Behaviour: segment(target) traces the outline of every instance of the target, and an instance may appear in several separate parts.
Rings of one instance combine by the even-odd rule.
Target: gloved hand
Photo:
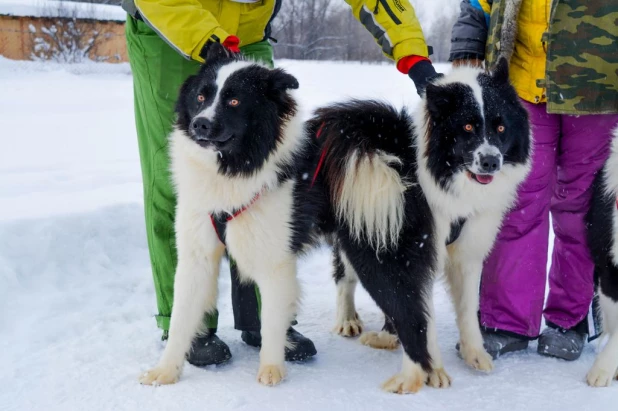
[[[240,54],[239,44],[240,42],[239,38],[233,35],[229,35],[224,41],[220,43],[224,48],[227,53],[228,53],[229,57],[234,57]],[[201,51],[200,55],[205,61],[209,50],[212,45],[217,43],[212,41],[208,41],[204,46]]]
[[[433,80],[443,76],[443,74],[436,72],[433,66],[429,60],[425,59],[417,62],[410,68],[408,72],[408,76],[412,79],[416,87],[418,94],[422,96],[428,83],[429,83]]]

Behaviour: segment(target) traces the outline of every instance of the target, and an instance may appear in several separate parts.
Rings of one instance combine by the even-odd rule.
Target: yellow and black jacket
[[[149,25],[166,41],[180,53],[187,58],[202,62],[201,52],[205,44],[209,41],[223,42],[228,36],[235,35],[241,40],[241,46],[258,42],[269,38],[271,21],[280,9],[282,0],[261,0],[251,3],[243,3],[231,0],[123,0],[123,7],[132,16],[139,16]],[[428,51],[422,31],[413,9],[408,0],[345,0],[351,7],[354,15],[374,37],[386,56],[398,62],[401,58],[412,55],[427,57]]]

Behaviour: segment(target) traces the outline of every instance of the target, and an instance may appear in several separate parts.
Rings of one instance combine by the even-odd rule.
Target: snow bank
[[[88,19],[119,21],[126,21],[126,14],[120,6],[99,4],[72,2],[67,2],[51,0],[0,0],[0,15],[40,17],[72,17]]]

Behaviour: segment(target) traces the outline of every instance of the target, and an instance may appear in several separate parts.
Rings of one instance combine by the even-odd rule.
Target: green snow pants
[[[187,60],[175,51],[144,22],[128,16],[126,24],[126,39],[134,86],[134,107],[144,192],[144,202],[147,237],[158,308],[156,319],[158,327],[165,331],[169,330],[172,309],[174,276],[177,262],[174,227],[176,200],[169,169],[168,136],[175,118],[174,108],[180,87],[187,78],[198,71],[200,66],[198,62]],[[235,266],[231,260],[232,276],[232,301],[234,308],[235,328],[250,331],[259,331],[259,292],[256,286],[240,284]],[[272,45],[267,41],[246,45],[240,49],[244,55],[273,66]],[[218,312],[205,314],[205,323],[208,329],[217,329]]]

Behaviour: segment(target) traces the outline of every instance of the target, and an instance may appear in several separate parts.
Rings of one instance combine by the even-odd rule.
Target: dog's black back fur
[[[336,202],[340,194],[346,159],[357,149],[362,156],[376,156],[379,151],[402,159],[401,163],[392,166],[409,185],[405,193],[405,210],[404,225],[397,244],[379,252],[367,242],[357,240],[351,233],[350,227],[340,219],[336,221],[336,251],[341,250],[351,263],[364,287],[396,328],[404,349],[410,358],[421,365],[426,371],[430,370],[430,356],[427,349],[427,311],[424,296],[431,291],[432,277],[436,259],[433,221],[429,206],[416,179],[416,153],[412,143],[412,121],[405,111],[398,111],[389,105],[374,101],[354,101],[347,103],[334,105],[318,110],[315,117],[308,124],[308,131],[316,134],[320,130],[320,140],[326,155],[322,174],[329,191],[330,202]],[[335,277],[343,275],[341,256],[335,255]]]

